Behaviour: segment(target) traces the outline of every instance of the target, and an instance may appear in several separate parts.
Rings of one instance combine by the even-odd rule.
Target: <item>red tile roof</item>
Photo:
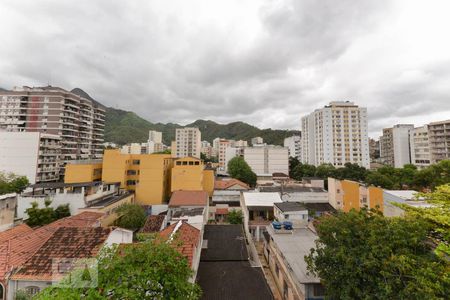
[[[222,215],[228,214],[229,210],[228,212],[228,208],[217,208],[215,214]]]
[[[53,234],[18,270],[15,274],[10,277],[14,280],[23,279],[36,280],[51,280],[53,275],[52,270],[52,263],[54,258],[61,258],[78,259],[95,257],[98,252],[108,237],[111,232],[112,228],[96,227],[59,227]]]
[[[219,190],[224,190],[228,189],[233,186],[238,185],[242,187],[244,189],[249,189],[249,186],[245,183],[237,179],[231,179],[229,180],[216,180],[215,182],[214,189]]]
[[[143,233],[148,233],[159,232],[161,228],[165,218],[165,215],[150,215],[149,217],[148,215],[146,222],[139,232]]]
[[[22,226],[18,229],[15,229],[23,233],[15,236],[8,240],[0,241],[0,267],[0,281],[4,280],[8,273],[13,269],[21,265],[31,257],[60,227],[91,227],[97,225],[97,220],[103,216],[103,213],[90,212],[84,212],[79,214],[61,219],[47,225],[34,229],[28,230],[26,225]],[[12,236],[11,232],[2,236]]]
[[[33,231],[33,229],[27,225],[25,224],[21,224],[5,231],[1,232],[0,233],[0,243],[14,238],[18,236],[23,235],[29,232]]]
[[[68,227],[90,227],[97,226],[101,225],[97,222],[104,216],[104,213],[85,211],[78,214],[57,220],[46,226]]]
[[[187,258],[191,267],[193,262],[193,258],[199,242],[200,236],[200,230],[185,222],[180,221],[173,224],[161,231],[160,234],[162,237],[168,239],[175,238],[176,241],[180,241],[181,245],[176,248],[181,254]]]
[[[169,203],[169,207],[186,206],[206,206],[208,202],[209,196],[208,198],[208,193],[205,191],[175,191],[172,195]]]

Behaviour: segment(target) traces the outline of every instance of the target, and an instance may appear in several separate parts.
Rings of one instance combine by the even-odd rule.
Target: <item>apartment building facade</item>
[[[332,178],[328,178],[328,189],[329,203],[337,210],[341,210],[348,213],[352,209],[359,210],[364,207],[371,209],[377,209],[383,212],[384,206],[383,189],[373,186],[366,186],[361,184],[361,183],[349,180],[340,180]]]
[[[183,128],[176,128],[176,135],[175,140],[172,144],[172,156],[177,158],[190,156],[191,157],[200,158],[201,148],[201,133],[199,129],[194,127],[187,127]]]
[[[299,135],[293,135],[295,136],[288,137],[284,139],[284,147],[287,147],[289,151],[289,157],[293,157],[298,159],[301,160],[301,136]]]
[[[265,145],[261,146],[250,147],[244,148],[244,159],[254,172],[259,176],[264,176],[271,175],[274,173],[280,173],[289,174],[289,161],[288,148],[284,147],[269,145]]]
[[[423,125],[425,126],[414,128],[410,133],[410,139],[411,163],[415,165],[420,169],[427,167],[431,164],[431,159],[430,146],[428,134],[428,125]]]
[[[336,101],[331,103],[323,108],[317,110],[301,119],[302,135],[302,162],[318,166],[324,163],[330,163],[337,167],[341,167],[348,163],[355,163],[368,169],[370,165],[367,117],[367,109],[356,105],[352,102],[346,101]]]
[[[410,134],[414,129],[414,125],[410,124],[398,124],[390,128],[383,128],[383,134],[380,138],[380,154],[381,162],[385,164],[396,168],[400,168],[407,164],[411,164],[410,138]]]
[[[41,132],[0,132],[0,145],[1,149],[0,162],[0,172],[13,173],[20,176],[26,176],[31,184],[43,182],[56,181],[59,179],[59,175],[61,148],[61,138],[56,135],[40,133]]]
[[[0,129],[11,131],[40,132],[59,136],[61,140],[61,159],[65,160],[98,158],[102,158],[105,115],[105,107],[93,99],[80,89],[74,89],[70,92],[58,87],[17,87],[10,91],[0,91]]]
[[[432,164],[437,163],[442,160],[449,159],[450,157],[450,119],[445,121],[433,122],[428,125],[428,134],[430,150],[430,156]]]

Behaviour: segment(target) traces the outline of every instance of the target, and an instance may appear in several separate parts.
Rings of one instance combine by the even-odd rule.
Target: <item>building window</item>
[[[140,160],[133,160],[132,163],[134,165],[140,165]]]
[[[136,170],[128,170],[127,173],[127,175],[136,175],[137,174]]]
[[[134,180],[128,180],[127,183],[128,186],[132,186],[136,185],[136,181]]]
[[[285,214],[284,217],[285,219],[289,219],[289,214]]]

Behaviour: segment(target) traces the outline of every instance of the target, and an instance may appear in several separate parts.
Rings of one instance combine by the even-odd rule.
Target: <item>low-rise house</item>
[[[187,258],[189,264],[194,273],[191,278],[191,282],[195,282],[197,272],[199,265],[203,239],[202,236],[202,231],[195,227],[183,221],[179,221],[171,225],[166,228],[159,233],[164,238],[166,238],[169,242],[174,241],[178,241],[182,244],[177,245],[177,249],[183,256]]]
[[[278,203],[274,203],[274,216],[279,222],[283,222],[287,221],[292,223],[293,228],[305,228],[308,224],[308,211],[305,205],[301,203],[297,202],[282,202]]]
[[[10,228],[14,225],[15,214],[17,203],[17,194],[15,193],[8,193],[10,194],[6,194],[0,195],[0,232]]]
[[[183,220],[196,227],[201,230],[208,219],[209,199],[208,193],[204,191],[175,191],[172,195],[168,205],[169,209],[167,215],[168,219],[167,219],[170,224]]]
[[[215,190],[213,195],[212,198],[212,203],[213,205],[222,204],[226,204],[230,206],[231,207],[239,207],[240,205],[241,191],[237,190]]]
[[[260,238],[260,234],[264,231],[266,226],[274,219],[274,203],[281,203],[282,201],[279,193],[269,192],[265,193],[255,192],[243,192],[241,200],[241,206],[243,211],[244,219],[244,223],[246,231],[257,240],[261,239]]]
[[[9,279],[8,288],[8,299],[13,299],[18,290],[23,290],[30,295],[34,295],[54,283],[58,282],[71,271],[77,260],[84,259],[94,258],[103,246],[124,243],[132,243],[132,232],[128,230],[99,227],[58,227],[42,245],[23,263],[18,268]]]
[[[60,205],[69,204],[69,208],[72,215],[78,214],[79,210],[88,206],[104,200],[114,195],[120,195],[119,183],[106,183],[99,181],[94,182],[78,183],[72,183],[52,182],[35,184],[31,186],[32,191],[23,193],[18,196],[17,218],[26,220],[28,216],[26,213],[26,209],[31,207],[32,202],[37,202],[39,208],[43,208],[46,200],[51,200],[51,207],[55,208]]]
[[[324,300],[325,292],[324,288],[321,284],[319,278],[309,273],[307,269],[307,264],[303,258],[310,253],[310,249],[315,247],[316,234],[308,228],[298,228],[293,230],[291,234],[278,233],[270,224],[264,234],[264,256],[267,261],[278,289],[283,299],[293,300],[296,299]]]
[[[83,213],[61,219],[44,226],[34,229],[24,224],[22,224],[0,233],[0,285],[3,289],[4,295],[8,295],[8,281],[13,272],[24,263],[61,227],[99,227],[104,214],[92,212],[81,212]],[[6,299],[14,299],[9,297]]]
[[[279,192],[283,201],[293,202],[314,203],[328,203],[328,192],[322,188],[318,187],[312,187],[306,186],[302,184],[289,184],[285,185],[261,186],[258,188],[260,192]]]
[[[332,214],[336,213],[336,209],[335,209],[328,203],[304,203],[304,205],[308,211],[308,216],[310,219],[319,217],[325,214]]]
[[[242,191],[249,190],[250,188],[247,184],[237,179],[231,178],[224,179],[226,178],[220,180],[216,180],[214,184],[214,189],[215,191],[220,190],[235,190]]]
[[[421,208],[428,208],[433,206],[433,205],[423,200],[417,198],[419,192],[412,190],[383,190],[384,202],[384,207],[383,212],[384,216],[388,217],[403,216],[405,212],[405,210],[398,206],[404,204],[412,207]]]

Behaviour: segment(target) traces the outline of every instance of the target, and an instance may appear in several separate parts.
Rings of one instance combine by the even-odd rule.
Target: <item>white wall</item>
[[[413,125],[407,126],[401,125],[398,127],[394,126],[393,131],[393,135],[394,157],[394,167],[398,168],[402,168],[406,164],[411,164],[410,147],[410,137],[409,135],[411,130],[413,130]]]
[[[39,143],[40,139],[40,133],[36,132],[0,132],[0,172],[11,172],[17,175],[26,176],[31,184],[36,183],[36,177],[38,162]]]
[[[133,241],[133,233],[132,231],[121,228],[115,228],[110,234],[105,242],[105,245],[112,246],[110,245],[125,243],[132,243]]]
[[[69,193],[65,194],[63,193],[61,194],[57,194],[49,195],[48,197],[52,202],[50,206],[56,209],[60,205],[70,204],[69,205],[71,215],[74,215],[78,213],[78,209],[86,207],[84,200],[84,193]],[[28,196],[18,195],[17,216],[19,218],[28,219],[27,213],[25,212],[27,208],[32,208],[31,202],[37,202],[39,208],[44,208],[46,196]]]

